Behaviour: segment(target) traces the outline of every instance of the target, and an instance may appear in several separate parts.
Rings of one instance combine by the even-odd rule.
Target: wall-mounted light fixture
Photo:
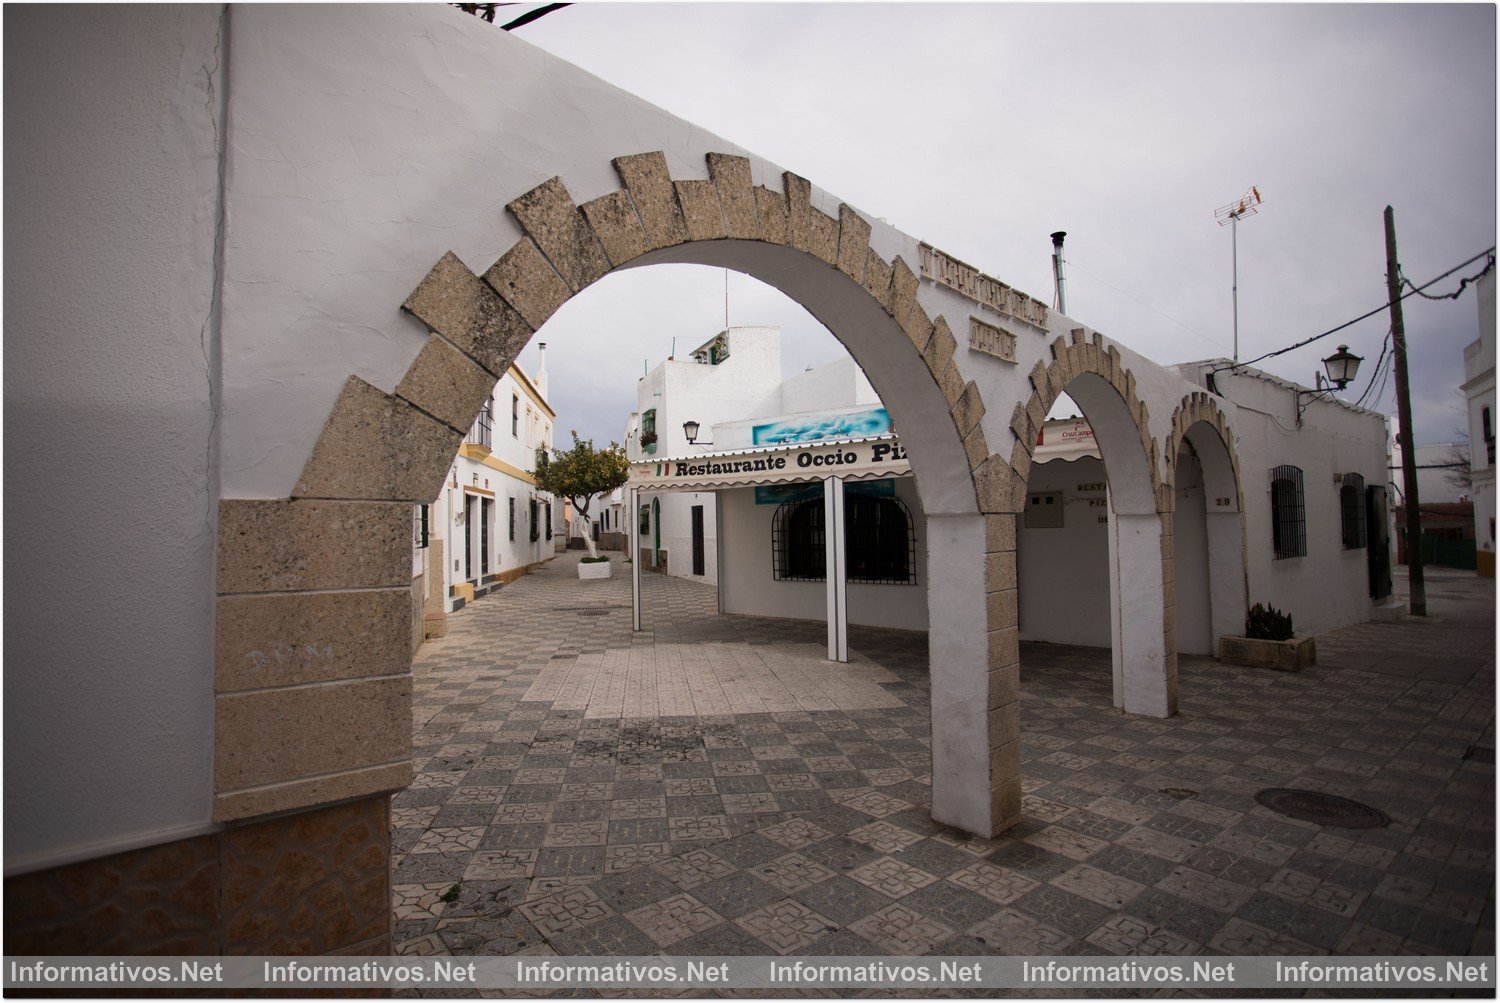
[[[1349,352],[1347,345],[1339,345],[1338,351],[1323,360],[1324,367],[1327,374],[1327,385],[1323,385],[1324,374],[1317,374],[1316,379],[1319,384],[1318,389],[1297,391],[1297,426],[1301,427],[1303,414],[1312,400],[1330,395],[1334,392],[1342,390],[1355,379],[1362,357],[1356,356]]]
[[[683,430],[686,438],[689,445],[694,445],[709,446],[714,444],[711,441],[705,440],[700,443],[698,439],[700,428],[700,423],[694,420],[690,420],[683,423]]]

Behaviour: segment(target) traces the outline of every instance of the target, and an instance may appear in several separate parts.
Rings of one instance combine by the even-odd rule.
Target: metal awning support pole
[[[641,584],[639,522],[640,506],[639,490],[633,488],[628,490],[629,531],[628,538],[630,550],[629,558],[631,570],[632,592],[632,629],[637,632],[642,630]]]
[[[848,662],[846,560],[844,479],[839,476],[824,477],[825,564],[827,591],[828,658],[832,661]]]

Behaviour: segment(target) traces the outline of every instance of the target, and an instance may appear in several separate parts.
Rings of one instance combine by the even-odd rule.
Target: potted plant
[[[578,575],[580,579],[597,579],[610,578],[612,573],[610,560],[607,556],[597,555],[581,558],[578,567]]]
[[[1219,638],[1219,660],[1231,664],[1294,671],[1316,664],[1316,650],[1314,637],[1294,637],[1292,617],[1270,606],[1257,603],[1249,610],[1244,636],[1227,635]]]

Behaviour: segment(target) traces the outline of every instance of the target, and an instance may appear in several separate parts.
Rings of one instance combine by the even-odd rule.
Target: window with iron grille
[[[553,511],[552,504],[549,500],[545,505],[546,517],[546,527],[545,531],[547,541],[553,539]]]
[[[915,537],[910,512],[900,500],[845,492],[845,556],[847,581],[878,584],[911,584],[915,582]],[[777,580],[826,581],[826,530],[823,498],[784,502],[773,516],[773,578]]]
[[[533,498],[529,502],[528,512],[530,529],[530,541],[534,542],[538,541],[540,534],[540,529],[538,515],[539,508],[537,500]]]
[[[509,508],[509,540],[513,542],[516,538],[516,501],[514,497],[508,498]]]
[[[1343,482],[1340,491],[1340,501],[1343,549],[1358,549],[1366,547],[1367,535],[1365,503],[1365,484],[1362,475],[1355,473],[1348,473],[1343,476]]]
[[[1305,509],[1303,487],[1303,472],[1295,466],[1283,465],[1270,470],[1271,489],[1273,550],[1276,559],[1306,556]]]
[[[415,506],[414,517],[414,546],[419,549],[428,548],[430,544],[430,516],[428,504]]]

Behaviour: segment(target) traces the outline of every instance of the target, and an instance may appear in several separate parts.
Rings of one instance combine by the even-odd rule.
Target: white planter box
[[[606,579],[611,577],[612,562],[607,561],[594,563],[585,563],[581,562],[577,565],[578,569],[578,578],[583,579]]]

